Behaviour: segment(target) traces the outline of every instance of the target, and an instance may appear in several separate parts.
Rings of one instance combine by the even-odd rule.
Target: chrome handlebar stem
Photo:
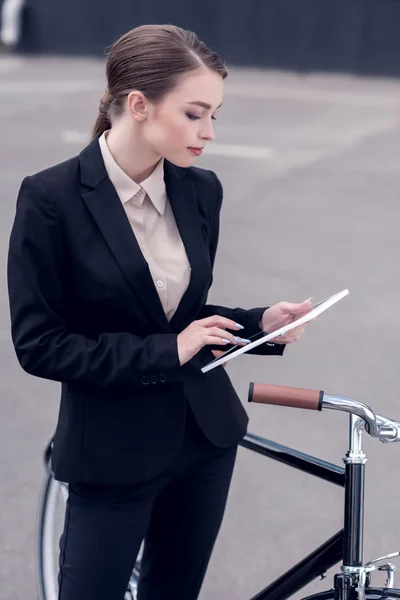
[[[345,504],[344,527],[344,544],[342,574],[335,576],[335,592],[341,598],[348,600],[350,587],[356,591],[357,600],[366,600],[367,575],[376,568],[372,561],[363,567],[364,494],[364,471],[367,460],[362,448],[362,434],[364,430],[370,435],[377,438],[382,442],[389,442],[400,441],[400,422],[378,415],[367,404],[347,398],[332,396],[324,394],[321,407],[349,413],[349,449],[344,459],[346,467]],[[394,586],[394,566],[390,563],[381,566],[380,570],[387,571],[386,587]],[[348,586],[346,593],[342,596],[343,586]]]
[[[364,421],[366,432],[373,437],[379,438],[381,442],[391,442],[400,441],[400,422],[378,415],[368,406],[361,402],[348,398],[326,395],[323,396],[322,407],[333,410],[337,410],[355,415]]]

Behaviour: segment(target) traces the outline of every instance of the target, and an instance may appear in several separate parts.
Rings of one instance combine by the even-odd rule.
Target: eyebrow
[[[192,102],[188,102],[188,104],[195,105],[199,106],[208,110],[211,110],[212,108],[213,107],[209,104],[201,101],[194,101]],[[217,109],[221,107],[222,106],[222,102],[217,108]]]

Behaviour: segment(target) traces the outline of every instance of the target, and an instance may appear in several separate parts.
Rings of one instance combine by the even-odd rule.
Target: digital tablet
[[[200,370],[205,373],[229,361],[238,356],[247,352],[251,349],[256,347],[290,331],[295,328],[312,320],[316,317],[335,304],[340,300],[349,294],[349,290],[346,289],[312,305],[306,314],[286,324],[278,323],[266,334],[262,331],[251,337],[253,341],[245,346],[231,348],[219,357],[213,360]]]

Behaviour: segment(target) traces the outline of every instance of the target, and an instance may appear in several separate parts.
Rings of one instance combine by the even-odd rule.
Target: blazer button
[[[141,381],[143,385],[148,385],[149,383],[149,378],[146,376],[142,376]]]
[[[162,383],[166,383],[167,379],[167,376],[164,374],[160,374],[159,379],[160,382]]]
[[[158,379],[156,375],[152,375],[150,378],[150,380],[152,384],[156,384],[158,383]]]

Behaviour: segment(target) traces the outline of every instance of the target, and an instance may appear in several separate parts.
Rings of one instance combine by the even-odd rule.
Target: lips
[[[189,147],[188,150],[194,154],[194,155],[199,156],[202,154],[203,148],[201,148]]]

